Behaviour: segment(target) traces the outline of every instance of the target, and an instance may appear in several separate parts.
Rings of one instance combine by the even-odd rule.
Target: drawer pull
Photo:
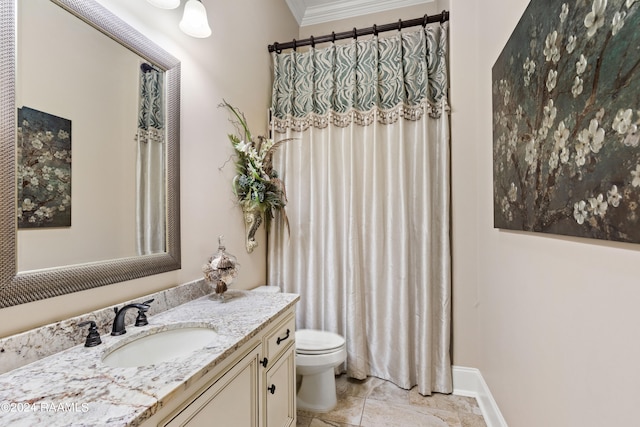
[[[286,340],[290,337],[290,329],[287,329],[286,331],[286,335],[282,338],[278,337],[277,342],[276,340],[278,346],[280,343]]]
[[[268,390],[272,395],[275,394],[276,387],[275,384],[272,384],[269,388],[268,386]]]
[[[262,366],[266,368],[268,363],[268,359],[266,357],[261,360],[263,361],[260,361],[260,364],[262,364]]]

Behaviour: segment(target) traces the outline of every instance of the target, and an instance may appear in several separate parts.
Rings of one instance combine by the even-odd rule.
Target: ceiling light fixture
[[[187,35],[198,38],[204,38],[209,37],[212,33],[211,28],[209,27],[206,10],[201,0],[187,0],[185,5],[182,19],[179,24],[179,28]],[[156,7],[164,9],[176,9],[180,4],[180,0],[146,0],[151,4]]]
[[[173,9],[177,8],[180,4],[180,0],[147,0],[149,3],[156,7],[164,9]]]
[[[205,38],[210,36],[212,32],[211,28],[209,27],[206,10],[204,6],[200,0],[188,0],[185,5],[183,17],[179,24],[179,28],[187,35],[198,38]]]

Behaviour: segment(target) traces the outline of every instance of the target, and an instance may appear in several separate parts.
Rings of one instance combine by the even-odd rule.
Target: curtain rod
[[[276,42],[272,45],[268,45],[268,51],[280,53],[284,49],[293,48],[295,51],[298,47],[311,45],[314,48],[316,43],[334,42],[338,40],[374,34],[376,35],[381,32],[396,30],[421,25],[425,26],[430,23],[449,21],[449,12],[444,10],[439,14],[430,16],[426,14],[422,18],[418,18],[404,21],[400,20],[396,23],[391,23],[378,26],[375,24],[371,27],[360,29],[355,28],[351,31],[342,32],[338,33],[332,32],[332,34],[316,37],[312,36],[307,39],[298,40],[294,39],[291,42],[281,43]]]

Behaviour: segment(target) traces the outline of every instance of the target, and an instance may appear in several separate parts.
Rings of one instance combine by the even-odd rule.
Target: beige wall
[[[637,382],[640,378],[639,302],[640,298],[640,246],[539,234],[493,230],[492,201],[492,139],[491,68],[527,5],[528,0],[452,0],[451,13],[452,125],[453,155],[454,305],[455,364],[479,367],[510,427],[595,427],[637,424],[640,399]]]
[[[265,133],[267,129],[267,110],[270,103],[271,59],[266,46],[274,41],[291,39],[297,35],[298,25],[283,0],[246,0],[222,1],[204,0],[213,34],[209,39],[195,39],[182,34],[178,28],[182,9],[167,11],[154,8],[147,1],[115,0],[99,0],[102,4],[115,11],[131,25],[182,61],[181,162],[182,270],[176,271],[0,310],[0,337],[99,308],[112,305],[201,277],[201,266],[217,248],[217,236],[224,233],[227,250],[238,256],[241,267],[235,288],[252,288],[265,282],[265,238],[262,230],[258,239],[260,246],[249,256],[244,247],[244,226],[240,209],[235,205],[230,183],[234,173],[233,163],[227,163],[232,153],[226,134],[233,131],[226,111],[217,107],[223,98],[244,111],[255,134]]]

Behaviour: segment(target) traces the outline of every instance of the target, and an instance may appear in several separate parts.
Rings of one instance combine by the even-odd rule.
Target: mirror
[[[179,106],[180,62],[93,0],[37,0],[47,2],[27,9],[36,3],[0,0],[1,40],[0,163],[0,308],[169,271],[180,268],[179,213]],[[165,103],[154,115],[164,124],[159,129],[145,130],[142,143],[138,107],[141,87],[150,74],[161,83],[158,98]],[[29,192],[45,178],[54,182],[54,174],[60,179],[48,187],[57,202],[35,210]],[[139,171],[149,169],[140,155],[141,147],[162,146],[153,173]],[[140,202],[145,186],[158,194],[159,212],[148,214]],[[42,150],[34,150],[29,140],[57,147],[43,162]],[[51,21],[55,16],[58,20],[54,31],[42,31],[45,21]],[[64,40],[49,41],[54,35],[83,41],[72,46]],[[155,214],[155,227],[141,239],[139,230],[147,228]],[[107,104],[117,106],[107,111],[100,108]],[[105,100],[97,105],[92,106],[93,99]],[[164,144],[146,143],[156,139]],[[108,51],[121,51],[112,57]],[[36,33],[40,39],[29,40]],[[37,22],[39,12],[43,21]]]

